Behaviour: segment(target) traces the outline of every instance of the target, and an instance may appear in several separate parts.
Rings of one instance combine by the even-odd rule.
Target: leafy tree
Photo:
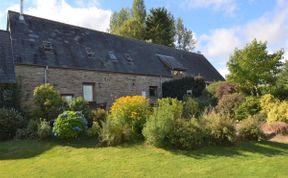
[[[278,86],[287,90],[288,90],[288,62],[287,60],[283,67],[277,78],[277,86]]]
[[[128,8],[123,8],[118,12],[114,12],[112,15],[110,19],[109,31],[113,34],[122,35],[119,33],[119,29],[124,23],[125,22],[132,17],[132,14],[130,9]]]
[[[240,88],[244,89],[252,94],[256,95],[260,95],[260,88],[268,88],[274,85],[276,80],[276,77],[279,72],[279,66],[281,66],[281,60],[283,57],[284,52],[281,50],[271,54],[268,54],[267,47],[267,43],[259,42],[255,39],[249,44],[247,44],[245,48],[240,50],[235,48],[234,54],[230,58],[227,64],[230,72],[228,76],[228,80],[233,82],[240,86]]]
[[[133,38],[141,40],[144,40],[145,33],[145,29],[146,9],[143,0],[134,0],[132,10],[128,8],[122,8],[119,12],[119,13],[116,12],[112,14],[110,21],[110,33],[126,37]]]
[[[155,8],[157,9],[152,8],[146,20],[146,40],[150,40],[152,43],[159,44],[171,47],[174,47],[175,27],[174,22],[174,17],[164,8]]]
[[[139,20],[141,24],[144,24],[145,23],[146,15],[146,8],[144,2],[144,0],[134,0],[133,3],[133,9],[132,7],[133,17],[138,20]]]
[[[176,34],[175,36],[176,48],[179,49],[186,51],[191,51],[195,48],[196,40],[194,39],[192,31],[188,29],[184,26],[183,21],[181,18],[178,18],[176,22]]]

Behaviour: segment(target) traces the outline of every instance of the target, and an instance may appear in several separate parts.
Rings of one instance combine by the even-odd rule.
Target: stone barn
[[[153,101],[162,95],[161,84],[168,80],[185,76],[202,76],[208,83],[214,81],[224,79],[202,54],[188,52],[150,43],[118,36],[85,28],[70,25],[45,19],[9,11],[7,21],[7,31],[0,31],[0,84],[13,84],[17,81],[21,83],[22,97],[22,106],[24,107],[33,105],[33,89],[37,86],[44,83],[52,83],[65,100],[70,100],[74,97],[83,96],[85,100],[94,106],[105,103],[109,105],[118,97],[126,95],[145,95]]]

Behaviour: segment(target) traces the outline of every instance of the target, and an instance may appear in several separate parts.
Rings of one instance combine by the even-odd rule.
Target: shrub
[[[235,94],[230,94],[222,96],[222,97],[219,101],[217,106],[216,107],[217,111],[221,114],[226,117],[233,118],[234,118],[235,114],[235,110],[244,100],[245,99],[244,96],[238,93],[233,93]]]
[[[277,135],[278,134],[282,134],[284,135],[288,134],[288,124],[284,122],[273,122],[269,123],[266,123],[261,126],[262,131],[265,133]]]
[[[222,116],[223,115],[218,114],[214,111],[210,111],[210,112],[203,114],[202,119],[202,124],[206,132],[209,136],[209,144],[218,144],[223,145],[221,144],[228,145],[234,143],[236,139],[236,133],[233,120],[230,119]]]
[[[183,112],[182,116],[187,119],[191,119],[193,117],[199,116],[198,115],[200,111],[199,105],[197,101],[194,99],[190,97],[187,97],[184,99]]]
[[[39,124],[37,134],[40,139],[45,139],[51,136],[52,132],[52,129],[50,125],[49,126],[49,122],[43,120],[39,122],[41,123]]]
[[[160,99],[157,101],[157,105],[154,109],[153,113],[148,120],[143,130],[143,133],[145,137],[147,143],[150,144],[157,146],[165,146],[169,141],[168,139],[169,135],[173,130],[176,120],[181,118],[183,106],[182,102],[178,101],[177,99],[165,98],[164,99]]]
[[[219,99],[223,97],[225,95],[227,95],[232,94],[237,92],[237,90],[238,90],[236,85],[232,83],[228,82],[221,82],[216,90],[215,96]]]
[[[93,111],[92,112],[92,118],[93,122],[97,122],[100,126],[103,121],[104,123],[107,117],[107,112],[103,109],[98,109]]]
[[[9,108],[14,108],[18,110],[20,110],[20,106],[21,92],[21,88],[20,84],[17,83],[16,85],[8,86],[4,87],[0,87],[0,108],[4,108],[2,107]]]
[[[261,112],[265,114],[267,117],[267,121],[270,122],[274,122],[278,121],[283,122],[287,122],[288,124],[288,101],[282,101],[282,102],[274,97],[273,95],[267,94],[268,95],[263,95],[260,100]]]
[[[111,119],[116,123],[122,125],[126,125],[131,128],[132,132],[136,135],[142,135],[142,130],[147,118],[148,116],[149,118],[149,102],[145,97],[141,96],[124,96],[126,97],[121,97],[116,100],[113,104],[111,108],[111,117],[108,118]]]
[[[102,124],[102,128],[100,133],[101,143],[102,145],[109,146],[118,145],[124,142],[127,142],[132,141],[133,137],[132,131],[130,127],[127,125],[121,125],[117,123],[113,122],[109,119],[107,119],[105,123],[104,121]]]
[[[17,129],[22,128],[25,126],[25,120],[21,115],[19,112],[14,109],[12,109],[0,108],[0,140],[2,140],[12,138],[14,137],[17,130]]]
[[[175,123],[173,130],[169,135],[169,141],[171,145],[172,146],[181,149],[189,150],[190,149],[194,149],[199,147],[205,144],[205,140],[207,139],[207,136],[201,127],[201,125],[194,119],[188,121],[179,119]]]
[[[93,122],[92,127],[87,130],[87,134],[89,137],[93,137],[98,138],[100,134],[100,130],[101,128],[98,123],[99,122]]]
[[[210,95],[215,96],[216,96],[216,91],[218,90],[219,86],[225,83],[225,81],[218,81],[214,82],[208,85],[207,90]]]
[[[248,118],[241,121],[239,127],[238,131],[240,138],[248,140],[258,140],[262,138],[264,134],[263,133],[260,127],[261,127],[261,122],[256,118],[252,116],[249,116]]]
[[[39,122],[36,120],[30,119],[28,123],[26,128],[22,128],[17,130],[15,137],[17,139],[34,139],[38,137],[38,134],[37,134]]]
[[[203,78],[201,77],[185,77],[181,79],[179,79],[168,81],[163,83],[162,86],[163,97],[166,97],[177,98],[178,100],[182,100],[185,95],[187,94],[187,90],[192,90],[192,95],[195,97],[197,97],[201,95],[206,86],[206,84]]]
[[[256,114],[261,110],[260,107],[260,103],[258,98],[257,97],[249,96],[250,97],[246,97],[244,102],[241,103],[235,110],[235,118],[238,120],[242,120],[248,117],[248,116],[252,116]]]
[[[72,139],[77,138],[85,134],[86,132],[87,126],[87,122],[84,116],[81,112],[67,111],[64,112],[58,116],[54,124],[53,131],[54,135],[59,138],[62,139]]]
[[[34,101],[37,107],[36,109],[37,110],[33,112],[36,113],[37,118],[41,118],[46,120],[47,121],[53,120],[54,119],[62,112],[63,108],[63,102],[60,95],[59,94],[54,88],[51,84],[42,84],[34,89]]]
[[[267,118],[268,122],[275,122],[279,121],[280,122],[284,122],[288,123],[288,101],[284,101],[282,102],[278,102],[273,105],[270,110],[267,116]]]
[[[89,127],[91,126],[93,121],[92,120],[92,111],[90,110],[88,102],[86,101],[81,97],[76,97],[78,98],[72,99],[72,100],[69,104],[69,110],[72,111],[78,112],[76,111],[82,112],[82,113],[87,121],[88,121],[88,125]]]

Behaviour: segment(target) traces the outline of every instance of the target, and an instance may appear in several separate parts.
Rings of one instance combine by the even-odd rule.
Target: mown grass
[[[96,141],[92,140],[87,140],[77,141],[70,143],[60,143],[56,141],[41,141],[26,140],[22,141],[14,141],[0,142],[0,178],[22,177],[36,178],[43,177],[70,177],[153,177],[236,177],[262,177],[260,178],[269,177],[287,177],[288,173],[288,144],[268,142],[250,142],[244,143],[231,147],[207,147],[192,151],[166,150],[140,144],[117,146],[119,147],[98,147]]]

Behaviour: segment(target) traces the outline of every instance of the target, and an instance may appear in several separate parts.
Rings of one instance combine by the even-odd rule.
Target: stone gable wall
[[[172,79],[170,78],[163,78],[155,76],[134,75],[130,74],[125,74],[102,72],[82,70],[65,69],[57,68],[49,68],[47,71],[47,83],[53,84],[60,94],[73,94],[74,97],[83,96],[82,87],[83,83],[94,83],[94,95],[96,103],[103,103],[107,102],[108,106],[112,104],[115,99],[121,96],[134,95],[140,95],[144,90],[149,98],[149,86],[158,86],[158,95],[161,96],[161,83]],[[33,104],[33,91],[35,87],[45,82],[45,67],[22,65],[16,65],[16,74],[18,79],[20,79],[22,87],[22,101],[21,105],[25,108],[30,108]],[[152,103],[157,98],[150,98]]]

